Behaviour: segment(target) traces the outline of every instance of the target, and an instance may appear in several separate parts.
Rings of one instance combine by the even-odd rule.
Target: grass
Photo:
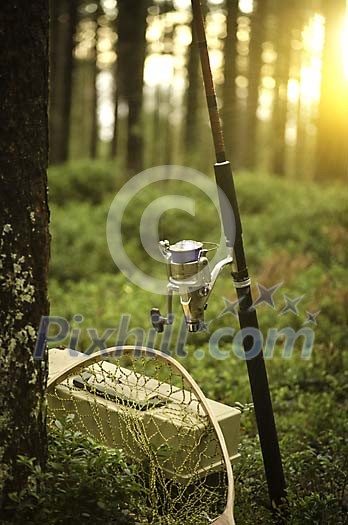
[[[310,359],[301,359],[302,342],[299,338],[291,357],[283,359],[283,342],[276,343],[273,359],[266,360],[288,489],[290,511],[286,523],[293,525],[343,525],[346,521],[348,506],[347,471],[347,359],[348,285],[346,271],[348,260],[348,190],[342,186],[317,186],[311,183],[278,179],[265,175],[247,173],[238,175],[236,183],[244,227],[246,252],[257,298],[257,282],[267,287],[284,282],[275,295],[275,310],[264,304],[258,308],[260,325],[265,339],[270,328],[290,327],[297,331],[304,326],[314,328],[315,342]],[[115,192],[124,182],[107,163],[74,164],[52,169],[49,176],[52,214],[52,254],[50,292],[52,314],[65,317],[73,327],[81,329],[75,346],[84,352],[91,344],[91,333],[86,330],[94,327],[99,337],[109,328],[113,329],[106,343],[109,347],[116,343],[122,314],[130,314],[129,330],[138,327],[146,334],[150,328],[149,311],[153,305],[164,307],[164,297],[138,288],[116,268],[109,254],[105,236],[106,217]],[[267,491],[245,363],[235,356],[230,337],[222,338],[220,350],[227,353],[227,359],[219,360],[212,358],[209,337],[217,329],[228,327],[238,330],[237,320],[229,313],[220,317],[225,307],[224,299],[234,300],[233,286],[227,271],[218,283],[207,312],[210,332],[189,336],[182,361],[209,397],[232,405],[237,400],[245,406],[242,418],[241,459],[234,469],[236,480],[236,521],[244,525],[277,523],[277,517],[269,509]],[[147,188],[137,195],[126,210],[122,229],[123,243],[129,256],[144,271],[154,276],[164,275],[163,265],[153,261],[142,248],[138,232],[138,225],[142,212],[151,201],[167,192],[182,193],[185,184],[169,182]],[[217,242],[220,234],[216,213],[201,191],[191,187],[189,195],[196,198],[197,219],[188,218],[184,211],[167,211],[160,222],[160,235],[174,241],[187,237]],[[298,315],[291,313],[280,315],[284,306],[284,293],[292,299],[302,295]],[[308,312],[319,312],[316,325],[306,323]],[[173,337],[175,341],[181,314],[176,303],[177,318]],[[83,323],[72,320],[77,313],[84,315]],[[203,349],[203,357],[196,359],[196,349]],[[155,347],[160,347],[161,341],[158,336]],[[71,345],[68,335],[63,344]]]

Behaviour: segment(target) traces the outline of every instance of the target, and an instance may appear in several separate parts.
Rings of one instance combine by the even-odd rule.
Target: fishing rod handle
[[[242,234],[242,228],[239,209],[234,182],[231,166],[229,161],[219,163],[215,163],[214,167],[216,183],[218,188],[218,194],[223,226],[228,246],[233,247]]]

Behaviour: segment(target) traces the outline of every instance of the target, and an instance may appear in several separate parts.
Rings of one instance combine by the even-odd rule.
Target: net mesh
[[[109,447],[122,449],[128,461],[136,465],[147,500],[147,514],[141,523],[184,525],[210,523],[224,512],[227,496],[227,481],[226,468],[219,440],[211,420],[206,414],[203,404],[190,381],[168,362],[155,356],[139,355],[136,351],[129,355],[112,356],[97,362],[84,364],[54,381],[48,391],[49,418],[62,419],[74,413],[73,424],[76,429]]]

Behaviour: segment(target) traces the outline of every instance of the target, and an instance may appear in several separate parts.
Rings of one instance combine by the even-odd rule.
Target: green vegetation
[[[49,458],[46,471],[42,472],[40,466],[32,459],[20,456],[20,461],[28,471],[29,475],[27,488],[18,493],[10,494],[11,502],[8,506],[8,511],[15,511],[8,524],[41,524],[46,523],[50,525],[72,523],[77,519],[79,523],[118,524],[134,524],[136,515],[140,513],[139,503],[145,496],[143,489],[137,481],[135,469],[127,464],[121,450],[108,450],[82,434],[71,429],[71,419],[69,415],[66,421],[57,421],[49,427]]]
[[[245,233],[246,251],[254,281],[269,287],[283,280],[283,287],[274,295],[276,310],[262,304],[258,309],[261,327],[265,336],[269,328],[290,326],[297,330],[306,325],[315,329],[315,345],[310,360],[301,359],[301,339],[289,360],[282,358],[282,342],[276,345],[274,357],[267,362],[281,447],[289,490],[290,514],[287,523],[294,525],[344,525],[348,508],[347,472],[348,445],[345,439],[347,435],[347,344],[346,337],[348,302],[347,264],[348,216],[347,211],[348,191],[342,186],[329,187],[242,173],[236,180]],[[131,314],[130,328],[141,327],[147,332],[150,328],[149,311],[152,306],[164,306],[164,298],[138,289],[119,272],[109,255],[105,235],[105,221],[114,192],[122,183],[105,163],[89,163],[87,178],[84,164],[51,169],[50,176],[52,220],[52,255],[50,297],[52,314],[66,317],[69,323],[77,312],[84,316],[84,322],[70,325],[82,329],[78,345],[80,351],[86,350],[91,343],[87,328],[95,327],[100,336],[108,327],[116,329],[107,342],[108,346],[115,344],[121,314]],[[244,525],[277,523],[268,506],[268,499],[245,365],[231,351],[227,361],[214,359],[208,352],[208,333],[188,337],[187,356],[182,358],[184,364],[209,397],[231,404],[238,401],[246,407],[242,416],[241,459],[234,469],[236,480],[236,521]],[[107,508],[98,507],[101,518],[120,511],[112,505],[114,490],[131,494],[130,502],[137,497],[136,477],[124,473],[122,455],[103,449],[101,456],[106,466],[116,458],[118,476],[97,462],[83,482],[88,484],[88,503],[77,484],[78,470],[62,468],[78,440],[85,455],[83,461],[90,462],[97,446],[70,435],[68,440],[58,441],[56,429],[51,436],[50,458],[47,490],[57,499],[57,514],[64,501],[72,516],[82,523],[81,512],[97,506],[101,493]],[[183,237],[214,241],[220,240],[215,210],[198,190],[190,190],[190,195],[199,197],[196,220],[188,220],[183,212],[168,211],[163,218],[160,234],[174,241]],[[140,246],[138,223],[143,210],[154,197],[173,192],[174,183],[170,182],[143,190],[126,210],[123,227],[124,244],[133,262],[139,260],[139,266],[154,276],[164,271],[162,264],[153,262]],[[224,308],[223,296],[234,301],[232,284],[227,271],[218,284],[207,313],[211,333],[222,326],[231,326],[237,330],[237,320],[230,314],[217,318]],[[305,295],[299,306],[299,317],[291,313],[278,316],[284,305],[283,292],[292,298]],[[58,473],[68,490],[62,494],[51,484]],[[317,326],[305,324],[307,312],[319,312]],[[197,360],[193,354],[198,347],[205,351],[204,359]],[[232,348],[227,337],[221,344],[226,352]],[[59,523],[53,513],[46,523]],[[176,303],[178,320],[182,315]],[[160,337],[155,346],[160,347]]]

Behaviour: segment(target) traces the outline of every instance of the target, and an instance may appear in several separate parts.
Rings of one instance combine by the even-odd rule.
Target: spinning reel
[[[225,258],[217,263],[211,271],[207,255],[208,249],[204,248],[203,243],[192,240],[182,240],[170,246],[169,240],[159,241],[159,247],[162,254],[167,263],[168,278],[169,282],[167,288],[167,308],[168,312],[167,317],[162,316],[159,309],[155,308],[151,309],[151,318],[153,326],[158,332],[163,332],[165,325],[172,324],[173,320],[172,306],[174,292],[180,296],[180,301],[188,328],[189,332],[197,332],[205,329],[204,317],[204,313],[208,305],[207,302],[219,275],[224,267],[232,263],[232,255],[229,255]]]

